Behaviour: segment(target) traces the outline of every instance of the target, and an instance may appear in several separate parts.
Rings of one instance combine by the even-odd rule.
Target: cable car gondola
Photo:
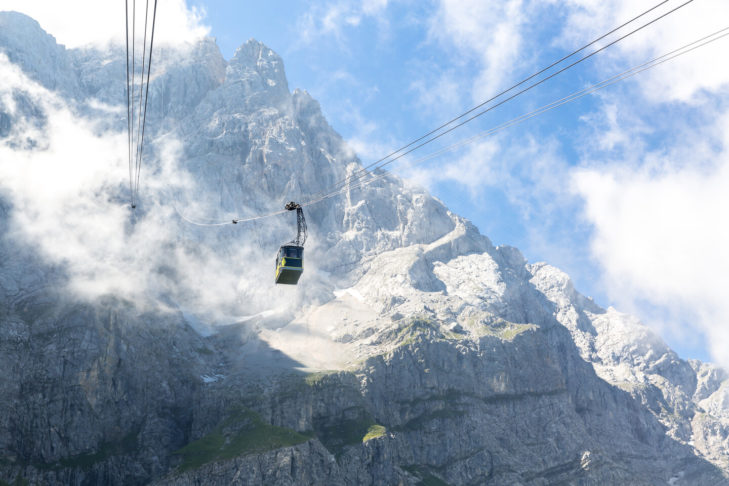
[[[276,260],[275,284],[289,284],[293,285],[297,284],[300,277],[303,272],[303,257],[304,245],[307,235],[307,229],[303,211],[300,205],[294,202],[288,202],[284,208],[290,211],[296,210],[297,218],[297,235],[294,240],[280,247]]]

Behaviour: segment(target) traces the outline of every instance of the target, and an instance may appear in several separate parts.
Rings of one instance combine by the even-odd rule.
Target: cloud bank
[[[726,296],[729,285],[729,205],[729,117],[723,115],[714,129],[723,135],[720,148],[712,151],[698,145],[687,150],[674,149],[665,154],[646,154],[638,165],[580,169],[573,172],[573,188],[585,202],[584,217],[594,228],[591,244],[592,252],[601,264],[609,293],[621,307],[643,314],[650,314],[642,303],[646,302],[668,310],[669,321],[664,323],[665,330],[680,337],[693,339],[691,329],[674,323],[689,323],[707,337],[706,341],[713,358],[724,367],[729,367],[729,301]]]
[[[729,180],[727,166],[729,78],[729,63],[722,62],[728,41],[721,40],[593,96],[566,142],[559,134],[559,124],[549,131],[506,133],[441,159],[431,168],[415,168],[409,174],[432,189],[448,181],[465,190],[476,206],[481,206],[486,190],[500,190],[516,209],[530,236],[531,249],[552,257],[587,250],[600,271],[600,285],[609,301],[644,318],[679,340],[694,334],[705,335],[714,360],[729,368],[729,307],[726,295],[729,258],[727,235]],[[440,0],[430,20],[430,40],[453,56],[454,63],[478,67],[471,77],[456,69],[434,80],[415,80],[413,85],[431,104],[454,105],[454,99],[437,99],[433,93],[462,91],[478,103],[553,60],[539,54],[553,48],[558,54],[568,52],[653,6],[655,2],[573,0],[549,3],[520,0],[499,3]],[[729,4],[720,0],[709,0],[690,4],[605,51],[587,64],[589,84],[726,27]],[[556,219],[578,221],[573,227],[566,222],[561,225],[569,229],[588,228],[587,249],[565,248]],[[672,1],[620,32],[625,33],[683,3]],[[655,308],[663,309],[658,323]],[[556,19],[555,23],[543,23],[544,18]],[[450,90],[434,89],[438,86],[451,86]]]
[[[151,137],[146,147],[142,181],[141,203],[135,211],[130,211],[128,196],[127,136],[125,132],[106,129],[108,121],[85,115],[89,106],[66,100],[32,80],[0,52],[0,111],[10,118],[10,129],[0,140],[0,196],[11,208],[6,214],[11,248],[16,245],[34,252],[33,265],[40,264],[33,287],[59,283],[45,281],[48,268],[59,269],[64,276],[65,290],[75,298],[92,300],[105,295],[112,295],[132,301],[142,309],[152,306],[157,309],[180,308],[207,323],[232,323],[239,315],[273,308],[283,312],[296,305],[296,298],[276,299],[281,292],[273,286],[271,255],[257,244],[257,227],[208,229],[186,227],[175,213],[176,195],[198,194],[197,183],[178,163],[181,158],[182,143],[172,136]],[[3,267],[12,280],[28,282],[23,275],[34,272],[12,254]],[[213,215],[215,208],[207,207],[205,202],[184,201],[186,210]],[[98,101],[90,100],[88,105],[98,108]],[[266,275],[267,286],[261,283],[261,275]]]
[[[121,44],[125,43],[125,14],[123,1],[113,3],[94,0],[71,0],[62,2],[51,0],[4,0],[0,6],[1,10],[16,11],[26,14],[38,21],[43,29],[55,36],[59,44],[64,44],[67,48],[88,47],[104,47],[110,43]],[[204,12],[195,8],[188,8],[185,0],[164,0],[157,3],[157,20],[155,28],[155,43],[171,45],[193,41],[209,34],[209,28],[203,24]],[[137,25],[144,26],[144,1],[137,3]],[[150,1],[150,25],[153,7]]]

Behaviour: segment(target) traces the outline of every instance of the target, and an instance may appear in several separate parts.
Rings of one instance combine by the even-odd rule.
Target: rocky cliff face
[[[227,64],[210,39],[183,50],[162,50],[150,90],[149,149],[141,205],[135,218],[124,212],[124,178],[106,177],[88,194],[61,200],[81,222],[63,216],[53,229],[63,235],[85,234],[81,223],[100,225],[71,252],[28,225],[44,207],[4,177],[0,190],[0,482],[44,484],[729,484],[729,381],[723,371],[705,363],[684,361],[634,318],[600,306],[576,292],[566,274],[546,264],[529,264],[515,248],[494,246],[477,229],[424,192],[389,176],[306,209],[310,230],[305,273],[298,288],[276,288],[270,280],[276,246],[292,237],[292,221],[283,217],[220,227],[195,226],[183,219],[219,221],[276,211],[288,200],[306,200],[362,166],[327,123],[316,102],[304,91],[289,92],[282,60],[263,44],[248,40]],[[58,109],[111,140],[127,128],[121,103],[125,100],[123,51],[65,50],[26,16],[0,12],[0,67],[7,82],[0,86],[0,137],[3,174],[13,174],[14,165],[52,151]],[[108,218],[120,222],[106,232]]]

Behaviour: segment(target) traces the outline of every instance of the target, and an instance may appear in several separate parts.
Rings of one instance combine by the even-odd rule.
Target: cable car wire
[[[646,70],[650,69],[729,35],[729,26],[716,32],[652,60],[632,68],[601,82],[567,96],[561,99],[543,106],[533,111],[510,120],[502,124],[455,143],[414,161],[410,165],[416,165],[439,156],[446,152],[469,144],[479,139],[515,125],[553,109],[616,83],[634,76]],[[346,190],[354,189],[378,180],[390,174],[389,170],[385,172],[358,184],[346,186]],[[335,196],[345,190],[339,190],[331,193],[321,199]],[[322,199],[305,202],[302,206],[315,203]],[[706,40],[706,41],[689,49],[686,48]],[[715,39],[705,40],[715,35]]]
[[[670,0],[664,0],[636,16],[570,53],[533,74],[523,79],[517,83],[491,97],[485,101],[437,127],[429,132],[370,164],[347,177],[335,183],[333,186],[349,183],[359,173],[364,172],[426,138],[434,134],[476,110],[527,82],[589,47],[642,17],[668,2]],[[669,14],[687,4],[683,4],[665,15]],[[579,62],[586,59],[592,55],[582,58]]]
[[[153,16],[149,54],[149,59],[147,67],[147,74],[146,91],[144,99],[144,108],[142,120],[142,125],[141,138],[139,146],[139,164],[137,172],[136,189],[137,195],[139,191],[139,182],[141,171],[141,167],[143,148],[144,137],[146,125],[146,117],[149,94],[149,83],[151,72],[152,52],[154,40],[155,24],[156,18],[157,0],[155,0],[153,12]],[[146,15],[145,17],[145,33],[146,31]]]
[[[682,4],[626,34],[557,71],[517,92],[495,104],[481,111],[446,130],[426,140],[404,152],[377,165],[373,170],[375,170],[386,166],[422,147],[452,132],[458,128],[489,112],[515,98],[582,62],[601,52],[622,40],[636,33],[672,13],[694,1],[695,0],[688,0]],[[353,175],[348,180],[355,180],[364,175],[373,164],[371,164],[366,168],[360,169]],[[408,147],[414,145],[411,142]]]
[[[286,209],[245,218],[241,218],[229,219],[225,221],[202,221],[189,219],[180,211],[174,203],[172,203],[173,208],[180,218],[189,223],[198,226],[209,227],[226,226],[231,224],[244,223],[254,221],[271,217],[290,212]],[[312,204],[309,203],[305,205]]]
[[[125,0],[125,10],[126,30],[125,34],[126,44],[126,92],[127,110],[128,132],[128,150],[129,182],[130,198],[133,193],[132,157],[131,120],[130,82],[129,51],[129,9],[128,0]],[[134,205],[132,198],[131,204]]]
[[[137,192],[137,175],[139,171],[141,162],[139,153],[142,118],[142,110],[144,83],[144,73],[146,65],[146,52],[147,30],[147,25],[149,5],[149,0],[146,0],[144,29],[142,58],[141,75],[141,80],[139,88],[139,115],[137,118],[137,131],[135,153],[135,184],[134,182],[135,195]]]
[[[327,198],[350,186],[352,181],[357,182],[371,173],[370,168],[380,169],[447,134],[507,102],[586,60],[611,46],[643,29],[694,1],[689,0],[602,47],[581,58],[556,72],[532,84],[509,97],[450,128],[428,139],[394,158],[390,157],[424,139],[497,98],[541,74],[577,53],[582,51],[668,2],[670,0],[664,0],[643,12],[553,63],[480,104],[445,123],[440,126],[388,155],[369,165],[358,170],[324,190],[316,194],[314,200],[318,201],[318,198]],[[230,223],[226,222],[200,222],[200,226],[218,226]],[[243,222],[261,218],[257,217],[252,218],[233,219],[231,223]],[[194,223],[182,215],[179,210],[175,207],[177,213],[189,222]],[[262,216],[267,217],[282,213],[276,212]]]
[[[448,151],[470,144],[477,140],[501,131],[563,105],[576,100],[594,92],[653,68],[671,60],[714,42],[729,35],[729,26],[648,61],[624,71],[607,79],[577,91],[525,114],[521,115],[466,139],[462,140],[423,157],[412,162],[410,166],[419,164],[432,159]],[[390,170],[378,174],[367,180],[362,179],[358,182],[332,191],[299,204],[302,208],[313,205],[348,191],[368,185],[391,174]],[[173,205],[174,209],[181,218],[189,223],[199,226],[221,226],[258,220],[286,213],[286,209],[250,217],[217,222],[209,222],[195,221],[188,218]],[[372,175],[372,171],[367,173]]]
[[[154,1],[151,30],[149,30],[149,0],[146,0],[141,70],[139,74],[139,81],[137,85],[136,59],[136,0],[132,1],[131,38],[131,54],[129,48],[130,41],[129,22],[129,1],[125,0],[126,60],[126,72],[127,82],[126,86],[127,104],[129,166],[130,188],[130,199],[131,207],[135,209],[138,199],[140,178],[143,156],[144,136],[145,132],[152,58],[156,20],[157,0]],[[148,33],[150,41],[148,50],[147,43]],[[130,67],[130,54],[131,56],[131,70]],[[137,95],[137,86],[139,90]]]

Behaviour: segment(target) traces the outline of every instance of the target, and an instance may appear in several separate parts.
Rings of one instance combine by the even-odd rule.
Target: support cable
[[[145,9],[145,17],[143,41],[142,63],[140,73],[139,96],[139,105],[137,121],[137,128],[135,145],[135,176],[134,193],[137,194],[137,184],[136,180],[139,172],[141,163],[139,151],[141,145],[140,140],[142,121],[142,110],[144,87],[144,78],[146,63],[146,50],[148,26],[147,22],[148,18],[149,0],[146,0]]]
[[[470,144],[477,140],[493,134],[520,123],[575,100],[648,70],[721,39],[729,36],[729,26],[715,32],[620,73],[600,82],[577,91],[569,95],[489,129],[469,138],[460,141],[414,161],[412,166],[434,158],[448,151]],[[365,186],[392,174],[388,171],[365,180],[361,177],[358,182],[334,190],[299,204],[301,208],[313,205],[360,187]],[[181,218],[189,223],[199,226],[221,226],[258,220],[286,213],[287,209],[245,218],[240,218],[219,222],[203,222],[191,220],[183,215],[175,205],[174,209]]]
[[[143,148],[144,137],[146,125],[146,117],[149,93],[149,86],[151,71],[152,53],[154,38],[155,24],[156,18],[157,0],[154,1],[153,17],[149,55],[149,59],[147,67],[147,74],[146,91],[144,101],[144,107],[141,137],[141,141],[139,147],[139,167],[137,172],[136,189],[137,195],[139,190],[139,180],[141,171],[141,167]]]
[[[570,53],[535,73],[493,96],[485,101],[461,114],[427,133],[363,168],[357,172],[366,171],[370,168],[386,160],[416,143],[439,131],[444,128],[490,102],[514,89],[537,76],[545,72],[569,58],[582,51],[633,22],[649,13],[668,2],[670,0],[664,0],[604,34]],[[347,183],[349,179],[355,176],[356,173],[334,184],[335,186],[343,183]]]
[[[146,128],[146,121],[149,93],[149,88],[156,21],[157,0],[154,1],[151,31],[149,29],[149,0],[145,4],[143,46],[141,64],[141,70],[137,84],[136,59],[136,0],[132,1],[131,38],[131,70],[130,66],[130,37],[129,0],[125,0],[126,53],[127,81],[126,87],[127,105],[130,196],[131,209],[135,208],[138,201],[140,178],[143,156],[144,139]],[[148,34],[150,39],[149,47],[147,49],[147,42]]]
[[[485,114],[541,84],[610,47],[620,41],[636,33],[672,13],[694,1],[695,0],[689,0],[684,3],[611,42],[583,57],[563,68],[536,82],[519,91],[503,100],[479,112],[463,121],[440,133],[426,140],[404,152],[376,166],[373,170],[380,169],[396,161],[418,149],[440,138],[462,126]],[[371,164],[366,168],[360,169],[348,178],[346,184],[365,176],[369,171],[366,169],[374,166]],[[412,146],[412,143],[407,146]]]
[[[689,45],[695,44],[707,38],[724,32],[722,35],[679,53],[673,54],[688,47],[685,46],[639,66],[630,69],[620,74],[565,97],[526,114],[522,115],[491,129],[481,132],[469,138],[460,141],[414,161],[410,165],[416,165],[434,158],[444,153],[467,145],[487,136],[523,122],[567,103],[571,102],[623,80],[627,79],[647,70],[657,66],[722,38],[729,36],[729,26]],[[331,193],[321,198],[312,200],[302,204],[302,207],[317,203],[325,199],[336,196],[349,190],[364,186],[390,175],[388,170],[371,178]]]
[[[126,98],[127,108],[128,148],[129,181],[129,186],[131,201],[131,206],[134,206],[133,194],[132,149],[131,126],[131,120],[130,115],[131,111],[130,90],[130,74],[129,51],[129,11],[128,0],[125,0],[125,20],[126,48]]]

